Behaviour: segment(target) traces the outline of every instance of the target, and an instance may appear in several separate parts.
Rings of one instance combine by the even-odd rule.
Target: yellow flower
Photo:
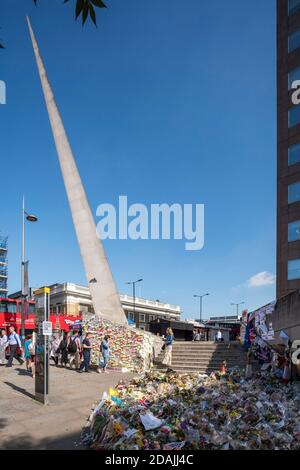
[[[117,435],[123,434],[122,433],[123,430],[122,427],[119,423],[115,423],[114,426],[114,430]]]

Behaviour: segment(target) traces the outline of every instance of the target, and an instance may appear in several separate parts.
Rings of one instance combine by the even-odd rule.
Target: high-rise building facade
[[[300,83],[300,0],[277,0],[277,300],[300,287],[300,104],[294,101],[293,96],[299,87],[296,81]]]
[[[7,242],[7,237],[4,237],[0,236],[0,297],[6,297],[8,292],[7,285],[7,251],[8,247]]]

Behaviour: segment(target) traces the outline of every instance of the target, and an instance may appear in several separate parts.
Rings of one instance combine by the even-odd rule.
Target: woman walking
[[[171,366],[172,360],[172,345],[174,338],[174,336],[171,328],[167,328],[166,333],[166,337],[164,338],[165,346],[165,354],[162,362],[164,365]]]
[[[54,362],[56,366],[58,366],[59,354],[60,349],[59,349],[61,341],[60,342],[59,334],[57,333],[55,333],[51,344],[51,348],[50,359],[52,359]]]
[[[100,347],[100,353],[102,354],[103,360],[104,361],[100,361],[99,364],[98,373],[100,373],[100,369],[102,369],[102,372],[105,373],[105,372],[108,373],[106,369],[109,361],[110,350],[109,347],[109,337],[110,336],[106,335],[101,342]]]
[[[26,368],[27,372],[32,373],[31,356],[30,352],[29,351],[29,346],[32,342],[32,335],[27,335],[26,340],[24,344],[25,348],[25,355],[24,355],[26,363]]]

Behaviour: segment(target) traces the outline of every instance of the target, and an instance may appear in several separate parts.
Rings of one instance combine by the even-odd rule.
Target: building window
[[[289,185],[288,190],[288,202],[289,204],[292,203],[299,201],[300,201],[300,182],[299,182]]]
[[[289,53],[292,52],[300,47],[300,30],[297,30],[289,36],[288,45],[288,51]]]
[[[289,147],[288,154],[288,165],[292,165],[300,162],[300,143],[299,143]]]
[[[141,322],[145,322],[145,314],[141,313],[139,315],[139,321]]]
[[[300,66],[298,66],[290,71],[289,74],[288,78],[289,84],[289,90],[293,89],[292,88],[293,81],[300,80]]]
[[[288,3],[289,10],[289,14],[290,16],[294,14],[298,11],[300,10],[300,0],[289,0],[289,5]]]
[[[289,109],[289,128],[293,127],[299,124],[300,122],[300,106],[294,106],[293,108]]]
[[[294,259],[296,260],[292,260],[288,261],[288,280],[293,280],[300,279],[300,259]]]
[[[154,315],[150,315],[149,317],[149,321],[151,321],[155,319],[155,316]]]
[[[291,242],[298,240],[300,240],[300,220],[293,222],[288,224],[288,241]]]
[[[134,313],[132,312],[128,312],[128,320],[130,320],[134,321]]]

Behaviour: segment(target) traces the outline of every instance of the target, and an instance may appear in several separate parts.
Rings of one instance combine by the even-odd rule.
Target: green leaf
[[[93,4],[89,4],[89,10],[90,16],[94,24],[97,26],[96,20],[96,16],[94,8],[92,5]]]
[[[87,18],[89,10],[89,4],[90,3],[86,2],[83,7],[82,16],[82,24],[83,26]]]
[[[96,6],[100,8],[106,8],[106,6],[102,0],[90,0],[92,4],[93,3]]]
[[[77,0],[76,7],[76,19],[77,19],[83,9],[84,5],[84,0]]]

